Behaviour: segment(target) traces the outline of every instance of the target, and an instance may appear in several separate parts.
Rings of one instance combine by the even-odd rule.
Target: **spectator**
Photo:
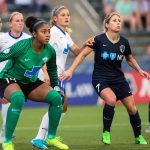
[[[16,0],[14,1],[16,6],[16,7],[18,11],[22,12],[23,11],[28,11],[26,12],[31,11],[29,12],[33,11],[33,7],[34,9],[33,4],[33,0]]]
[[[103,4],[104,8],[103,11],[105,15],[106,15],[114,11],[115,11],[115,6],[116,0],[103,0]]]
[[[150,17],[149,12],[149,10],[148,1],[144,0],[135,0],[134,4],[135,2],[135,10],[136,14],[137,26],[139,29],[144,29],[144,28],[148,30],[150,30],[150,25],[149,21],[150,22],[148,18]],[[150,1],[149,2],[150,4]]]
[[[3,14],[7,13],[7,4],[5,0],[0,0],[0,15],[5,15]]]
[[[35,7],[35,11],[38,12],[47,12],[51,11],[51,8],[50,3],[47,2],[47,0],[34,0]]]
[[[117,1],[115,8],[117,12],[118,12],[122,15],[123,23],[123,28],[126,24],[130,24],[129,25],[131,32],[135,32],[136,28],[136,20],[134,14],[135,16],[134,12],[135,12],[133,5],[134,3],[130,0],[119,0],[121,1]]]

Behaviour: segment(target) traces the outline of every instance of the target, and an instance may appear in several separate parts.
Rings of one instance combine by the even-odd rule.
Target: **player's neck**
[[[111,31],[111,34],[108,30],[106,33],[107,38],[113,43],[115,43],[119,41],[120,37],[118,33],[112,33]]]
[[[44,45],[35,39],[33,41],[33,48],[37,54],[40,54],[44,48],[45,45]]]
[[[64,33],[65,31],[65,29],[66,27],[58,25],[57,25]]]
[[[21,32],[18,32],[10,31],[10,33],[12,36],[17,38],[18,37],[21,35]]]

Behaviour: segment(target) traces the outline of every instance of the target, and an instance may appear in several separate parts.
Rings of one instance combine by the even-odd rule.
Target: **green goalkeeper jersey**
[[[55,49],[49,44],[46,45],[40,54],[37,54],[35,50],[33,48],[32,42],[33,38],[29,38],[29,39],[22,40],[18,42],[11,47],[0,52],[0,62],[5,60],[9,60],[6,65],[4,69],[0,73],[0,78],[14,78],[20,83],[25,84],[36,81],[38,77],[38,73],[41,67],[46,63],[47,65],[47,69],[50,77],[51,83],[53,86],[58,85],[58,79],[56,61],[56,56]]]

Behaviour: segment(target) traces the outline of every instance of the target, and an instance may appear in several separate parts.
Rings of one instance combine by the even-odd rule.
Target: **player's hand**
[[[67,79],[68,80],[70,80],[72,77],[72,73],[69,69],[60,74],[59,79],[61,81],[63,81]]]
[[[0,101],[2,104],[6,104],[10,102],[5,98],[3,97],[4,98],[0,98]]]
[[[50,78],[47,72],[44,72],[44,82],[48,84],[50,84]]]
[[[86,40],[88,41],[85,41],[84,46],[92,46],[94,42],[94,37],[90,37],[90,38]]]
[[[141,76],[148,79],[149,80],[150,80],[150,76],[149,73],[145,72],[147,71],[140,70],[139,72]]]

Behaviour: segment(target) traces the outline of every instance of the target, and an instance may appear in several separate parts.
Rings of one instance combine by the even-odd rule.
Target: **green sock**
[[[58,127],[62,111],[62,99],[59,93],[54,90],[51,90],[47,95],[45,98],[46,102],[50,104],[48,111],[49,117],[49,122],[48,133],[48,137],[55,138],[56,136],[57,127]]]
[[[10,97],[10,101],[11,103],[8,109],[6,121],[5,139],[4,142],[11,142],[12,140],[13,133],[16,127],[21,111],[25,101],[25,98],[22,92],[18,91],[13,93],[12,93]]]

